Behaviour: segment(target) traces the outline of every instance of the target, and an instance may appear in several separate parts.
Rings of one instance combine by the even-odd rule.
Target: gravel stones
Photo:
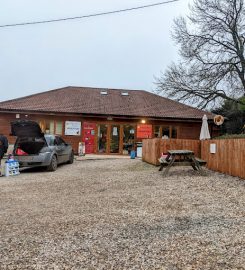
[[[116,160],[98,160],[78,161],[71,165],[60,166],[56,172],[46,172],[40,169],[22,172],[18,177],[0,178],[0,269],[169,269],[245,269],[245,241],[244,237],[245,221],[245,180],[207,171],[208,176],[201,176],[193,170],[185,167],[174,167],[164,179],[156,167],[137,160],[118,159]]]

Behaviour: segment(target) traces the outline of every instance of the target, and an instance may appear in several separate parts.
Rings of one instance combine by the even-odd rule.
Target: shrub
[[[216,139],[232,139],[241,138],[245,138],[245,134],[224,134],[224,135],[217,137],[213,138]]]

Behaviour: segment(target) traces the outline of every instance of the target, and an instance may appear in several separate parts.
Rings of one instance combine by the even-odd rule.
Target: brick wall
[[[71,115],[59,115],[37,114],[30,114],[26,115],[24,114],[20,114],[20,119],[28,119],[33,120],[39,122],[45,120],[63,121],[63,135],[65,127],[64,128],[65,121],[81,121],[81,122],[85,121],[98,123],[109,124],[114,124],[123,125],[128,124],[135,125],[140,124],[140,119],[113,119],[113,121],[109,121],[104,117],[99,117],[95,118],[89,117],[85,118],[81,116]],[[158,125],[172,126],[177,128],[178,132],[178,139],[199,139],[199,137],[201,126],[201,122],[189,122],[191,121],[182,122],[172,121],[148,120],[146,118],[147,124]],[[10,144],[14,143],[16,138],[12,136],[9,136],[10,132],[11,132],[10,127],[10,122],[16,120],[16,113],[0,113],[0,132],[8,136]],[[78,145],[82,140],[82,136],[68,136],[62,135],[64,140],[72,145],[75,153],[79,152],[78,151]],[[137,139],[137,141],[142,141],[141,139]],[[94,150],[96,151],[97,143]]]

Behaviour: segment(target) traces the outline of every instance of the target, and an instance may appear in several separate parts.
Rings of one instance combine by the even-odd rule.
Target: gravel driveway
[[[116,159],[118,160],[102,160],[78,161],[71,165],[60,166],[56,172],[46,172],[41,170],[24,172],[16,177],[0,178],[0,269],[139,269],[245,269],[245,180],[210,172],[206,177],[200,176],[191,168],[173,168],[165,179],[157,168],[137,160]]]

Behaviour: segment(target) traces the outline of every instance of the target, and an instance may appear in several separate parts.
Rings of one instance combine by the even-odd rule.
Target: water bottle
[[[135,159],[135,151],[133,150],[131,150],[130,157],[131,159]]]

